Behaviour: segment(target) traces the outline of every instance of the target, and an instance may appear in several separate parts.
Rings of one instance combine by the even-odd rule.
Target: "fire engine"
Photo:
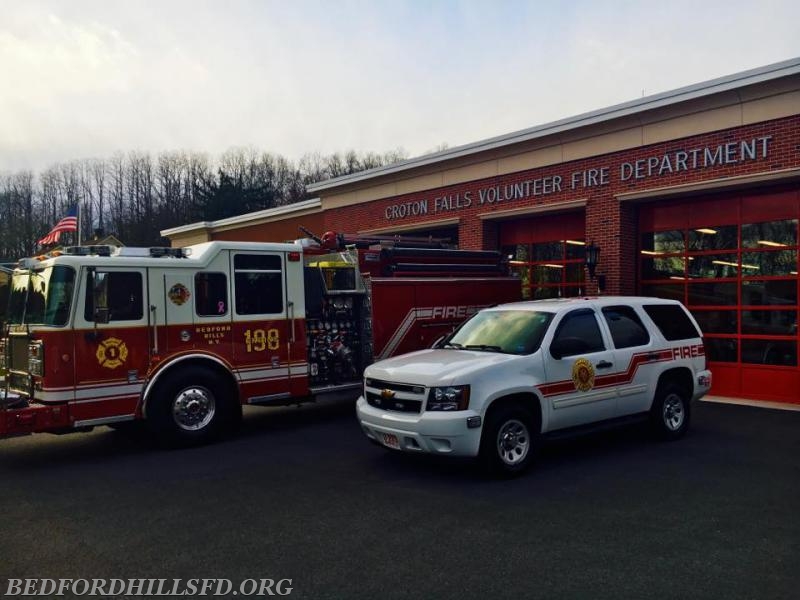
[[[101,425],[122,426],[128,421],[143,420],[154,435],[179,445],[207,442],[240,420],[242,405],[287,405],[361,391],[363,369],[373,361],[428,346],[480,308],[520,297],[520,281],[509,276],[499,252],[455,250],[438,240],[361,238],[329,233],[322,237],[304,238],[291,243],[213,241],[182,248],[121,248],[106,246],[78,246],[20,261],[10,280],[7,320],[0,338],[0,364],[7,372],[0,398],[0,437],[42,432],[65,433]]]

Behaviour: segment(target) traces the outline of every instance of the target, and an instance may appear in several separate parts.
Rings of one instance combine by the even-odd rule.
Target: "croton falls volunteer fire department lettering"
[[[572,374],[572,378],[576,389],[583,392],[589,391],[594,387],[595,377],[594,367],[590,361],[584,358],[580,358],[573,363]]]
[[[127,347],[123,341],[117,338],[110,338],[101,342],[97,349],[96,356],[100,365],[106,368],[113,369],[123,365],[128,355],[128,351]]]
[[[542,197],[560,193],[566,190],[590,189],[610,185],[615,172],[619,182],[637,181],[689,171],[714,167],[727,167],[747,162],[767,159],[774,136],[765,136],[722,143],[718,145],[684,149],[679,148],[630,162],[622,162],[617,166],[607,165],[581,170],[569,170],[565,166],[562,173],[548,173],[541,177],[503,184],[494,184],[460,192],[404,201],[387,206],[384,210],[385,220],[394,221],[432,214],[452,213],[470,208],[474,205],[487,207],[530,198]]]

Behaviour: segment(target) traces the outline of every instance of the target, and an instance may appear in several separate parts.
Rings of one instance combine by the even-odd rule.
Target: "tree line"
[[[36,243],[75,205],[80,206],[81,240],[86,241],[98,233],[114,235],[128,246],[160,245],[164,243],[159,234],[161,230],[199,221],[209,221],[290,204],[306,199],[306,185],[401,161],[408,157],[402,149],[382,153],[357,153],[353,151],[323,155],[319,153],[309,154],[294,162],[282,156],[249,148],[234,148],[213,159],[203,153],[182,151],[164,152],[154,156],[146,152],[116,153],[107,159],[86,159],[54,164],[37,174],[29,170],[0,175],[0,262],[9,262],[41,251]],[[75,233],[62,234],[62,240],[74,244]]]

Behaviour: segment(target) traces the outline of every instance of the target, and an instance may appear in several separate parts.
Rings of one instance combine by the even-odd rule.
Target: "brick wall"
[[[499,222],[481,219],[477,215],[504,210],[531,207],[542,207],[577,200],[585,200],[586,238],[602,248],[601,259],[596,273],[606,275],[606,294],[631,294],[635,292],[635,263],[637,239],[637,208],[635,204],[618,201],[614,195],[657,188],[677,186],[722,178],[762,173],[800,167],[800,114],[791,117],[679,139],[620,152],[429,190],[425,192],[392,197],[324,212],[324,229],[349,232],[424,223],[459,216],[459,246],[468,249],[497,249]],[[643,179],[620,180],[620,169],[623,164],[693,149],[717,146],[771,135],[768,157],[747,161],[652,175]],[[546,195],[480,205],[477,191],[492,186],[504,186],[552,176],[561,176],[561,191]],[[387,207],[413,201],[428,201],[429,213],[423,216],[409,216],[400,220],[387,220],[385,213]],[[571,188],[571,174],[609,167],[609,183],[605,185]],[[435,198],[445,196],[464,198],[466,193],[473,195],[470,207],[432,213]],[[592,281],[587,288],[588,294],[597,292]]]

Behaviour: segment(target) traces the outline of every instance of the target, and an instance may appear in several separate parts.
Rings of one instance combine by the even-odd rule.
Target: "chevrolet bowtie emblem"
[[[382,391],[381,389],[381,397],[384,399],[393,399],[395,396],[395,392],[391,390],[387,389],[383,389]]]

